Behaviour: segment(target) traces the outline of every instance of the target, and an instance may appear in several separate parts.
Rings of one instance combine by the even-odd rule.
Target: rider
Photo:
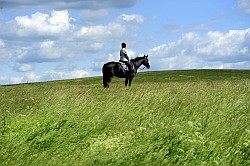
[[[120,60],[118,61],[125,63],[128,67],[130,75],[130,76],[134,76],[133,69],[132,65],[129,59],[126,48],[126,43],[122,43],[121,46],[122,47],[120,51]]]

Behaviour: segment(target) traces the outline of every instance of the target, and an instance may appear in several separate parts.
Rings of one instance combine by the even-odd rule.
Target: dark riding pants
[[[128,67],[130,75],[133,76],[134,75],[133,71],[133,67],[131,62],[127,61],[119,61],[125,63]]]

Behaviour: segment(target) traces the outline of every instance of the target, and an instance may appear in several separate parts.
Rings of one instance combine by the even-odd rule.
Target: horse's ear
[[[148,54],[147,56],[144,57],[148,58]]]

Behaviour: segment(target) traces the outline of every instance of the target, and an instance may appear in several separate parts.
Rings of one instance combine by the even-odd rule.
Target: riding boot
[[[130,63],[129,68],[129,73],[131,77],[134,77],[135,76],[132,65]]]
[[[133,71],[134,70],[130,70],[130,76],[133,77],[135,75]]]
[[[129,72],[128,70],[129,73],[129,76],[133,77],[134,76],[135,76],[131,62],[127,61],[128,62],[125,62],[128,67]]]

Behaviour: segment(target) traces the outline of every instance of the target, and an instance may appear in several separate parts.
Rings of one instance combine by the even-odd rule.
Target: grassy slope
[[[172,71],[139,73],[133,83],[131,88],[124,88],[122,79],[113,79],[110,89],[103,89],[101,77],[90,78],[10,86],[0,86],[0,165],[138,165],[250,165],[250,115],[250,71],[220,70],[192,70],[188,71]]]

